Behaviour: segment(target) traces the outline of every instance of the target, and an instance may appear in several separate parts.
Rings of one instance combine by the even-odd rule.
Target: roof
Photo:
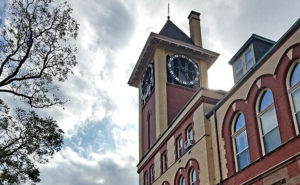
[[[155,49],[158,47],[164,48],[187,55],[194,58],[199,59],[206,62],[208,67],[209,68],[215,61],[218,58],[219,54],[215,52],[208,50],[194,44],[193,40],[189,37],[171,21],[167,19],[167,21],[161,30],[158,34],[151,32],[141,53],[137,62],[129,79],[128,84],[131,86],[137,87],[140,80],[148,63],[149,63],[153,56]],[[193,12],[196,13],[198,12]]]
[[[184,32],[175,25],[172,21],[168,20],[167,21],[159,33],[161,35],[181,41],[187,43],[195,45],[191,38],[187,36]]]
[[[138,83],[141,78],[148,63],[151,59],[153,56],[155,49],[158,47],[166,48],[174,51],[177,52],[188,55],[188,56],[203,60],[203,61],[207,62],[208,68],[212,65],[219,55],[218,53],[211,51],[195,45],[178,40],[162,35],[154,33],[150,33],[150,34],[142,51],[137,62],[129,79],[128,84],[131,86],[138,87]]]
[[[288,37],[296,30],[300,28],[300,19],[298,19],[284,35],[265,53],[263,57],[261,57],[259,61],[240,79],[230,90],[206,115],[207,119],[208,118],[213,115],[214,111],[221,107],[222,104],[239,88],[241,84],[243,84],[245,80],[247,80],[249,76],[253,74],[263,63],[265,61],[274,53]],[[247,40],[246,44],[248,42]]]
[[[243,45],[231,59],[230,58],[229,64],[231,64],[232,65],[241,55],[249,46],[254,40],[257,40],[261,42],[267,43],[273,45],[277,42],[274,41],[261,36],[254,34],[251,35],[251,36]]]

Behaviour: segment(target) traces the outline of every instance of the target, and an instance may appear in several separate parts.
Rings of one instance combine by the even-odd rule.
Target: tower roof
[[[209,68],[219,56],[219,54],[194,44],[193,40],[189,37],[171,21],[167,19],[167,21],[159,33],[160,34],[153,33],[151,32],[142,51],[130,77],[128,83],[131,86],[138,87],[140,81],[148,64],[153,57],[155,49],[159,47],[164,48],[183,54],[187,55],[194,58],[199,59],[206,62],[208,67]]]
[[[133,70],[129,79],[128,84],[135,87],[138,87],[138,83],[139,81],[142,77],[148,63],[153,56],[154,52],[154,50],[158,47],[166,48],[184,54],[188,55],[191,57],[197,58],[207,62],[208,68],[212,65],[217,58],[218,58],[219,54],[201,47],[172,38],[160,34],[152,33],[151,33],[148,38],[145,45]]]
[[[168,20],[167,21],[159,33],[161,35],[181,41],[187,43],[195,45],[191,38],[187,36],[184,32],[175,25],[172,21]]]

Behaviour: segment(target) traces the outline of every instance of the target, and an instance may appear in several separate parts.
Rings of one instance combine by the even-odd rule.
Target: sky
[[[187,1],[177,0],[162,1],[158,0],[68,0],[74,10],[73,15],[78,21],[80,25],[79,37],[76,42],[78,49],[77,60],[78,64],[74,69],[74,74],[64,83],[60,84],[60,88],[63,94],[70,100],[64,107],[54,107],[43,110],[45,114],[54,117],[65,133],[65,141],[63,149],[54,156],[48,164],[40,166],[42,180],[40,185],[121,185],[138,185],[137,165],[138,161],[138,90],[126,84],[148,37],[151,32],[158,33],[167,20],[167,3],[170,2],[170,19],[189,36],[188,14],[193,10],[201,13],[201,23],[203,47],[221,54],[209,71],[209,88],[216,89],[229,90],[233,85],[232,69],[228,62],[235,53],[253,33],[263,36],[276,41],[283,35],[300,16],[299,12],[300,6],[299,0],[253,0],[249,1],[229,0],[191,0]],[[5,7],[0,2],[0,10]]]

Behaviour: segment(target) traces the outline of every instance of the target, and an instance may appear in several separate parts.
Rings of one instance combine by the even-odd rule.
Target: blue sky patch
[[[64,146],[67,147],[67,146],[71,148],[75,151],[80,155],[84,157],[88,157],[89,152],[104,153],[115,150],[116,147],[112,135],[112,130],[113,126],[109,123],[111,122],[109,118],[104,118],[102,121],[98,122],[89,122],[81,128],[79,128],[79,130],[76,135],[75,135],[70,138],[65,138],[64,142]]]

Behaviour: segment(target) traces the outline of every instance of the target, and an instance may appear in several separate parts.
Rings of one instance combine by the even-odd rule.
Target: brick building
[[[219,184],[230,185],[234,184],[277,185],[281,184],[300,185],[300,138],[299,134],[300,126],[300,19],[276,42],[254,34],[250,37],[228,63],[233,66],[234,85],[229,92],[208,89],[208,80],[207,71],[217,58],[219,54],[202,47],[200,20],[200,14],[192,11],[188,17],[190,28],[190,37],[178,28],[172,21],[168,20],[160,32],[150,34],[127,84],[139,88],[139,158],[138,169],[140,185],[214,185]]]

